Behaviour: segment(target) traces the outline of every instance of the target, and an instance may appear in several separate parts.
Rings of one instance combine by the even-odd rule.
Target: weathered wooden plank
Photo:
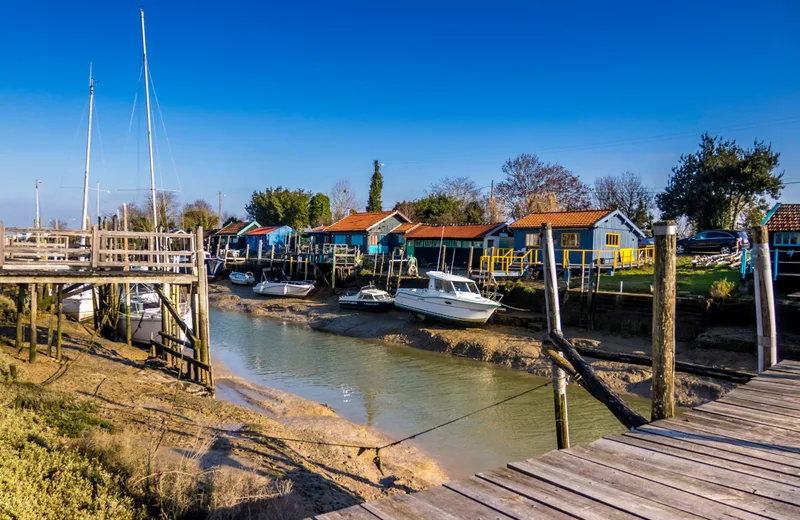
[[[738,456],[729,452],[698,446],[682,441],[645,433],[646,432],[626,432],[623,436],[614,438],[615,441],[633,445],[646,449],[714,466],[719,467],[794,486],[800,488],[800,471],[796,468],[770,464],[765,461],[744,456]],[[788,469],[789,473],[780,472],[777,468]]]
[[[421,502],[426,503],[439,510],[455,518],[467,519],[498,520],[510,520],[512,517],[491,508],[469,497],[455,491],[442,486],[438,486],[410,495],[412,498]]]
[[[747,512],[763,516],[765,511],[774,511],[778,514],[767,517],[780,518],[787,520],[795,514],[794,506],[781,503],[771,499],[757,496],[721,485],[686,475],[680,471],[675,471],[665,468],[661,464],[635,454],[621,454],[614,451],[594,449],[594,444],[590,444],[571,451],[572,455],[590,460],[636,474],[641,477],[653,482],[657,482],[695,495],[699,498],[703,498],[741,510],[743,515]]]
[[[634,515],[653,520],[678,518],[693,519],[699,517],[629,493],[620,489],[615,484],[605,484],[594,479],[588,479],[579,473],[573,473],[568,463],[556,464],[552,459],[545,462],[535,459],[530,459],[525,461],[509,464],[510,468],[520,472],[568,489],[606,504],[626,511]]]
[[[800,445],[796,436],[791,432],[770,427],[748,421],[735,419],[731,417],[725,417],[718,415],[690,411],[683,414],[684,420],[693,426],[706,430],[709,426],[715,429],[712,433],[720,432],[734,438],[762,444],[766,448],[785,451],[794,454],[800,454]]]
[[[591,520],[600,520],[609,519],[618,520],[636,518],[640,517],[597,501],[585,496],[577,494],[569,490],[556,486],[544,481],[507,468],[503,468],[477,474],[478,478],[488,481],[526,497],[582,519]]]
[[[736,396],[727,396],[717,401],[717,403],[727,405],[740,407],[742,408],[795,418],[800,418],[800,409],[794,409],[777,405],[777,404],[754,401],[744,398],[740,398]]]
[[[442,518],[446,520],[452,520],[455,518],[425,503],[412,500],[410,495],[396,495],[391,497],[364,503],[361,507],[379,518],[383,520],[417,520],[423,518]]]
[[[794,505],[794,513],[800,519],[800,494],[796,487],[759,478],[718,467],[713,467],[706,464],[696,462],[625,444],[614,439],[602,439],[592,444],[593,449],[614,456],[623,458],[630,457],[656,464],[662,471],[672,471],[690,477],[744,492]]]
[[[496,485],[476,477],[472,477],[465,480],[451,482],[444,484],[445,487],[501,512],[513,518],[523,519],[528,518],[561,519],[570,519],[574,517]]]
[[[92,272],[46,271],[42,272],[22,271],[9,271],[6,263],[4,270],[0,270],[0,284],[27,284],[38,283],[69,284],[75,283],[94,284],[119,283],[156,283],[189,284],[197,280],[197,276],[163,272],[159,273],[144,271],[131,271],[121,272],[108,271]]]
[[[792,368],[787,368],[785,372],[780,369],[774,371],[770,370],[766,371],[759,375],[757,379],[760,381],[776,382],[786,384],[797,384],[800,379],[800,373],[796,373]]]
[[[721,504],[678,488],[665,485],[659,481],[649,480],[629,470],[623,465],[618,468],[585,458],[569,452],[563,452],[560,462],[553,463],[550,453],[540,458],[540,462],[548,462],[563,470],[569,471],[590,481],[593,486],[601,482],[619,491],[623,491],[637,497],[634,502],[638,504],[643,501],[654,502],[663,506],[677,518],[694,518],[698,516],[710,519],[742,519],[755,520],[755,515],[741,511],[729,506]],[[672,508],[680,512],[671,512]]]
[[[313,517],[317,520],[376,520],[380,518],[371,513],[359,505],[320,515]]]
[[[729,438],[697,431],[686,427],[673,424],[666,425],[662,422],[657,426],[649,425],[637,430],[643,433],[652,434],[653,440],[657,436],[673,439],[697,446],[697,449],[705,453],[717,454],[721,457],[729,457],[733,460],[741,460],[733,457],[742,457],[741,461],[750,460],[752,464],[789,474],[800,476],[800,458],[786,457],[786,453],[737,439]]]
[[[749,387],[758,389],[764,391],[774,393],[780,395],[786,394],[794,396],[800,396],[800,387],[794,385],[759,379],[756,379],[747,384]]]
[[[725,404],[721,403],[711,402],[698,409],[698,413],[714,414],[726,417],[730,417],[745,420],[755,423],[796,432],[800,434],[800,419],[795,418],[770,412],[755,410],[738,406]]]
[[[800,398],[796,398],[785,396],[781,399],[777,399],[774,394],[764,393],[745,387],[741,387],[727,393],[725,397],[732,397],[748,401],[761,403],[778,408],[786,408],[794,410],[800,410]]]

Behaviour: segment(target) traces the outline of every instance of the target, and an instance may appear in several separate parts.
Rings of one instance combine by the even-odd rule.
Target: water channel
[[[270,319],[211,309],[210,317],[216,357],[234,374],[256,383],[286,391],[329,406],[345,419],[370,426],[395,438],[401,438],[531,388],[546,380],[527,373],[484,362],[380,342],[333,335]],[[452,479],[538,455],[555,448],[552,390],[549,386],[415,439],[412,443],[440,463]],[[573,445],[625,430],[605,407],[574,384],[568,390],[570,434]],[[648,399],[625,399],[644,414],[649,408]]]

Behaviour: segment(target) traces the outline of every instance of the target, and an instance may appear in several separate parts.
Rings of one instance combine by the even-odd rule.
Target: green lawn
[[[740,277],[739,269],[731,269],[726,266],[692,266],[690,257],[678,257],[676,271],[676,283],[678,292],[686,291],[694,295],[709,296],[710,286],[716,281],[723,278],[735,283],[738,288]],[[653,265],[637,269],[618,270],[613,277],[604,273],[600,278],[600,290],[618,292],[620,288],[620,282],[623,282],[623,292],[632,293],[650,294],[650,288],[653,278]],[[735,288],[734,295],[738,292]]]

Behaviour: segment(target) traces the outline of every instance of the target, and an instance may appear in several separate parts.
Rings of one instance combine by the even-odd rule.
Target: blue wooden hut
[[[278,250],[283,249],[286,244],[286,237],[291,234],[296,234],[293,228],[287,225],[279,226],[267,226],[254,228],[246,232],[244,236],[246,243],[249,247],[251,252],[256,252],[259,248],[259,244],[261,244],[262,251],[268,251],[273,245]]]
[[[565,267],[578,267],[599,263],[613,266],[635,262],[638,248],[638,240],[646,236],[628,217],[618,210],[601,209],[597,210],[532,213],[513,223],[508,227],[514,232],[514,248],[517,252],[532,249],[540,249],[539,235],[542,225],[548,221],[552,224],[557,263]]]
[[[364,253],[372,254],[377,253],[389,253],[396,247],[402,247],[402,233],[392,233],[404,224],[410,223],[409,219],[399,211],[383,211],[381,212],[372,212],[354,213],[325,228],[325,232],[330,236],[330,242],[334,244],[345,244],[350,247],[358,247]]]
[[[800,204],[791,204],[777,203],[765,216],[761,224],[766,226],[768,230],[773,279],[796,277],[800,277]]]

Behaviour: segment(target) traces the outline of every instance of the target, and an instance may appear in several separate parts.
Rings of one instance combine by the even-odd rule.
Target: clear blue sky
[[[252,190],[278,184],[326,192],[339,178],[348,178],[365,204],[373,158],[384,162],[384,206],[421,195],[427,185],[443,175],[471,175],[481,186],[500,179],[503,160],[526,151],[565,165],[590,184],[597,176],[629,170],[643,174],[648,187],[663,187],[680,154],[695,151],[701,133],[706,130],[750,144],[754,138],[774,143],[789,179],[800,179],[800,9],[796,2],[563,2],[410,1],[396,2],[145,2],[149,62],[176,165],[172,166],[159,117],[154,120],[159,153],[158,183],[168,189],[182,188],[181,201],[204,198],[216,205],[217,191],[225,191],[224,208],[241,215]],[[97,117],[93,139],[91,178],[113,192],[102,196],[102,211],[111,211],[123,201],[143,198],[146,193],[116,191],[149,187],[143,109],[131,115],[141,68],[140,1],[33,1],[4,3],[0,43],[4,49],[0,80],[0,218],[10,224],[27,224],[34,216],[34,180],[41,179],[42,218],[75,218],[80,212],[80,190],[60,187],[82,185],[89,61],[95,65]],[[782,200],[800,203],[800,184],[787,187]]]

